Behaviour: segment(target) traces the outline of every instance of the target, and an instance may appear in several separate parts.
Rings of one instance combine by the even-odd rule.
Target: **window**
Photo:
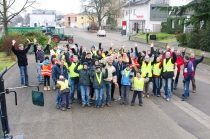
[[[136,15],[135,11],[136,9],[133,10],[133,15]]]
[[[83,19],[83,17],[80,18]]]
[[[128,14],[128,10],[126,10],[126,17]]]
[[[70,17],[68,17],[68,21],[70,22]]]
[[[174,20],[172,20],[171,23],[171,27],[174,28]]]
[[[75,22],[77,22],[77,17],[75,17]]]

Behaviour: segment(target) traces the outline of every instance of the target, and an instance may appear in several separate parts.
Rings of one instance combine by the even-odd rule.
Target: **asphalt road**
[[[21,133],[25,134],[26,139],[79,139],[83,138],[90,139],[126,139],[130,138],[135,139],[152,139],[156,138],[167,139],[192,139],[196,138],[205,139],[209,139],[210,133],[210,129],[208,128],[210,112],[209,89],[209,76],[207,68],[206,69],[198,68],[196,75],[197,83],[197,93],[191,94],[189,99],[184,103],[179,100],[172,100],[172,102],[167,102],[163,99],[152,96],[150,99],[143,98],[143,107],[139,107],[136,99],[136,105],[132,107],[130,105],[126,106],[119,105],[119,102],[112,102],[110,107],[106,107],[102,109],[86,108],[82,108],[80,104],[74,103],[71,110],[63,111],[56,109],[54,104],[56,91],[50,91],[44,92],[45,102],[45,107],[38,107],[33,105],[31,99],[31,91],[37,88],[29,88],[18,90],[18,105],[15,107],[13,94],[7,95],[7,100],[9,120],[12,134]],[[74,34],[76,43],[86,45],[89,49],[93,45],[98,46],[98,42],[102,42],[102,47],[108,50],[111,42],[114,43],[114,48],[121,47],[122,44],[129,48],[134,46],[134,42],[129,42],[126,37],[123,37],[119,34],[107,34],[107,37],[97,37],[96,34],[92,34],[80,29],[67,29],[65,32]],[[19,69],[17,64],[4,75],[5,87],[10,87],[19,86]],[[29,64],[28,68],[29,78],[29,83],[35,85],[37,84],[36,73],[36,67],[34,55],[29,55]],[[176,104],[179,103],[189,107],[188,105],[192,106],[198,111],[198,115],[205,113],[206,119],[205,123],[193,116],[186,110],[182,109],[182,105]],[[176,96],[180,97],[183,92],[182,82],[180,77],[180,83],[177,90],[174,91],[174,98]],[[139,50],[145,50],[150,49],[149,45],[139,44]],[[115,92],[115,98],[119,98],[118,89]],[[43,85],[40,85],[40,88],[43,92]],[[67,42],[61,42],[61,46]],[[132,96],[132,92],[130,92],[130,99]]]

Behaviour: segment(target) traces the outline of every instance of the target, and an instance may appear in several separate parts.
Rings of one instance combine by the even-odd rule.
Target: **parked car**
[[[104,30],[100,30],[97,32],[97,36],[106,36],[106,31]]]

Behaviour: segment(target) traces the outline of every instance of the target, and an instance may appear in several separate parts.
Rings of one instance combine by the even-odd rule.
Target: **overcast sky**
[[[80,0],[38,0],[36,1],[40,4],[33,5],[38,9],[47,10],[54,10],[62,12],[63,14],[72,13],[79,13],[80,11]],[[32,9],[30,7],[28,10],[27,8],[27,12],[31,13]],[[25,2],[25,0],[18,0],[18,3],[22,1],[23,2]]]

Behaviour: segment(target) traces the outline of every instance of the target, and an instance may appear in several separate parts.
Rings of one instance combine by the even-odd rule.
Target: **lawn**
[[[150,35],[156,35],[157,40],[155,41],[161,42],[168,43],[176,40],[175,36],[177,36],[173,34],[161,33],[150,33]],[[136,37],[146,39],[146,34],[137,34]]]
[[[15,61],[16,61],[14,56],[6,56],[6,54],[4,52],[0,52],[0,71],[2,71],[6,66],[8,68],[9,67],[15,63]]]

